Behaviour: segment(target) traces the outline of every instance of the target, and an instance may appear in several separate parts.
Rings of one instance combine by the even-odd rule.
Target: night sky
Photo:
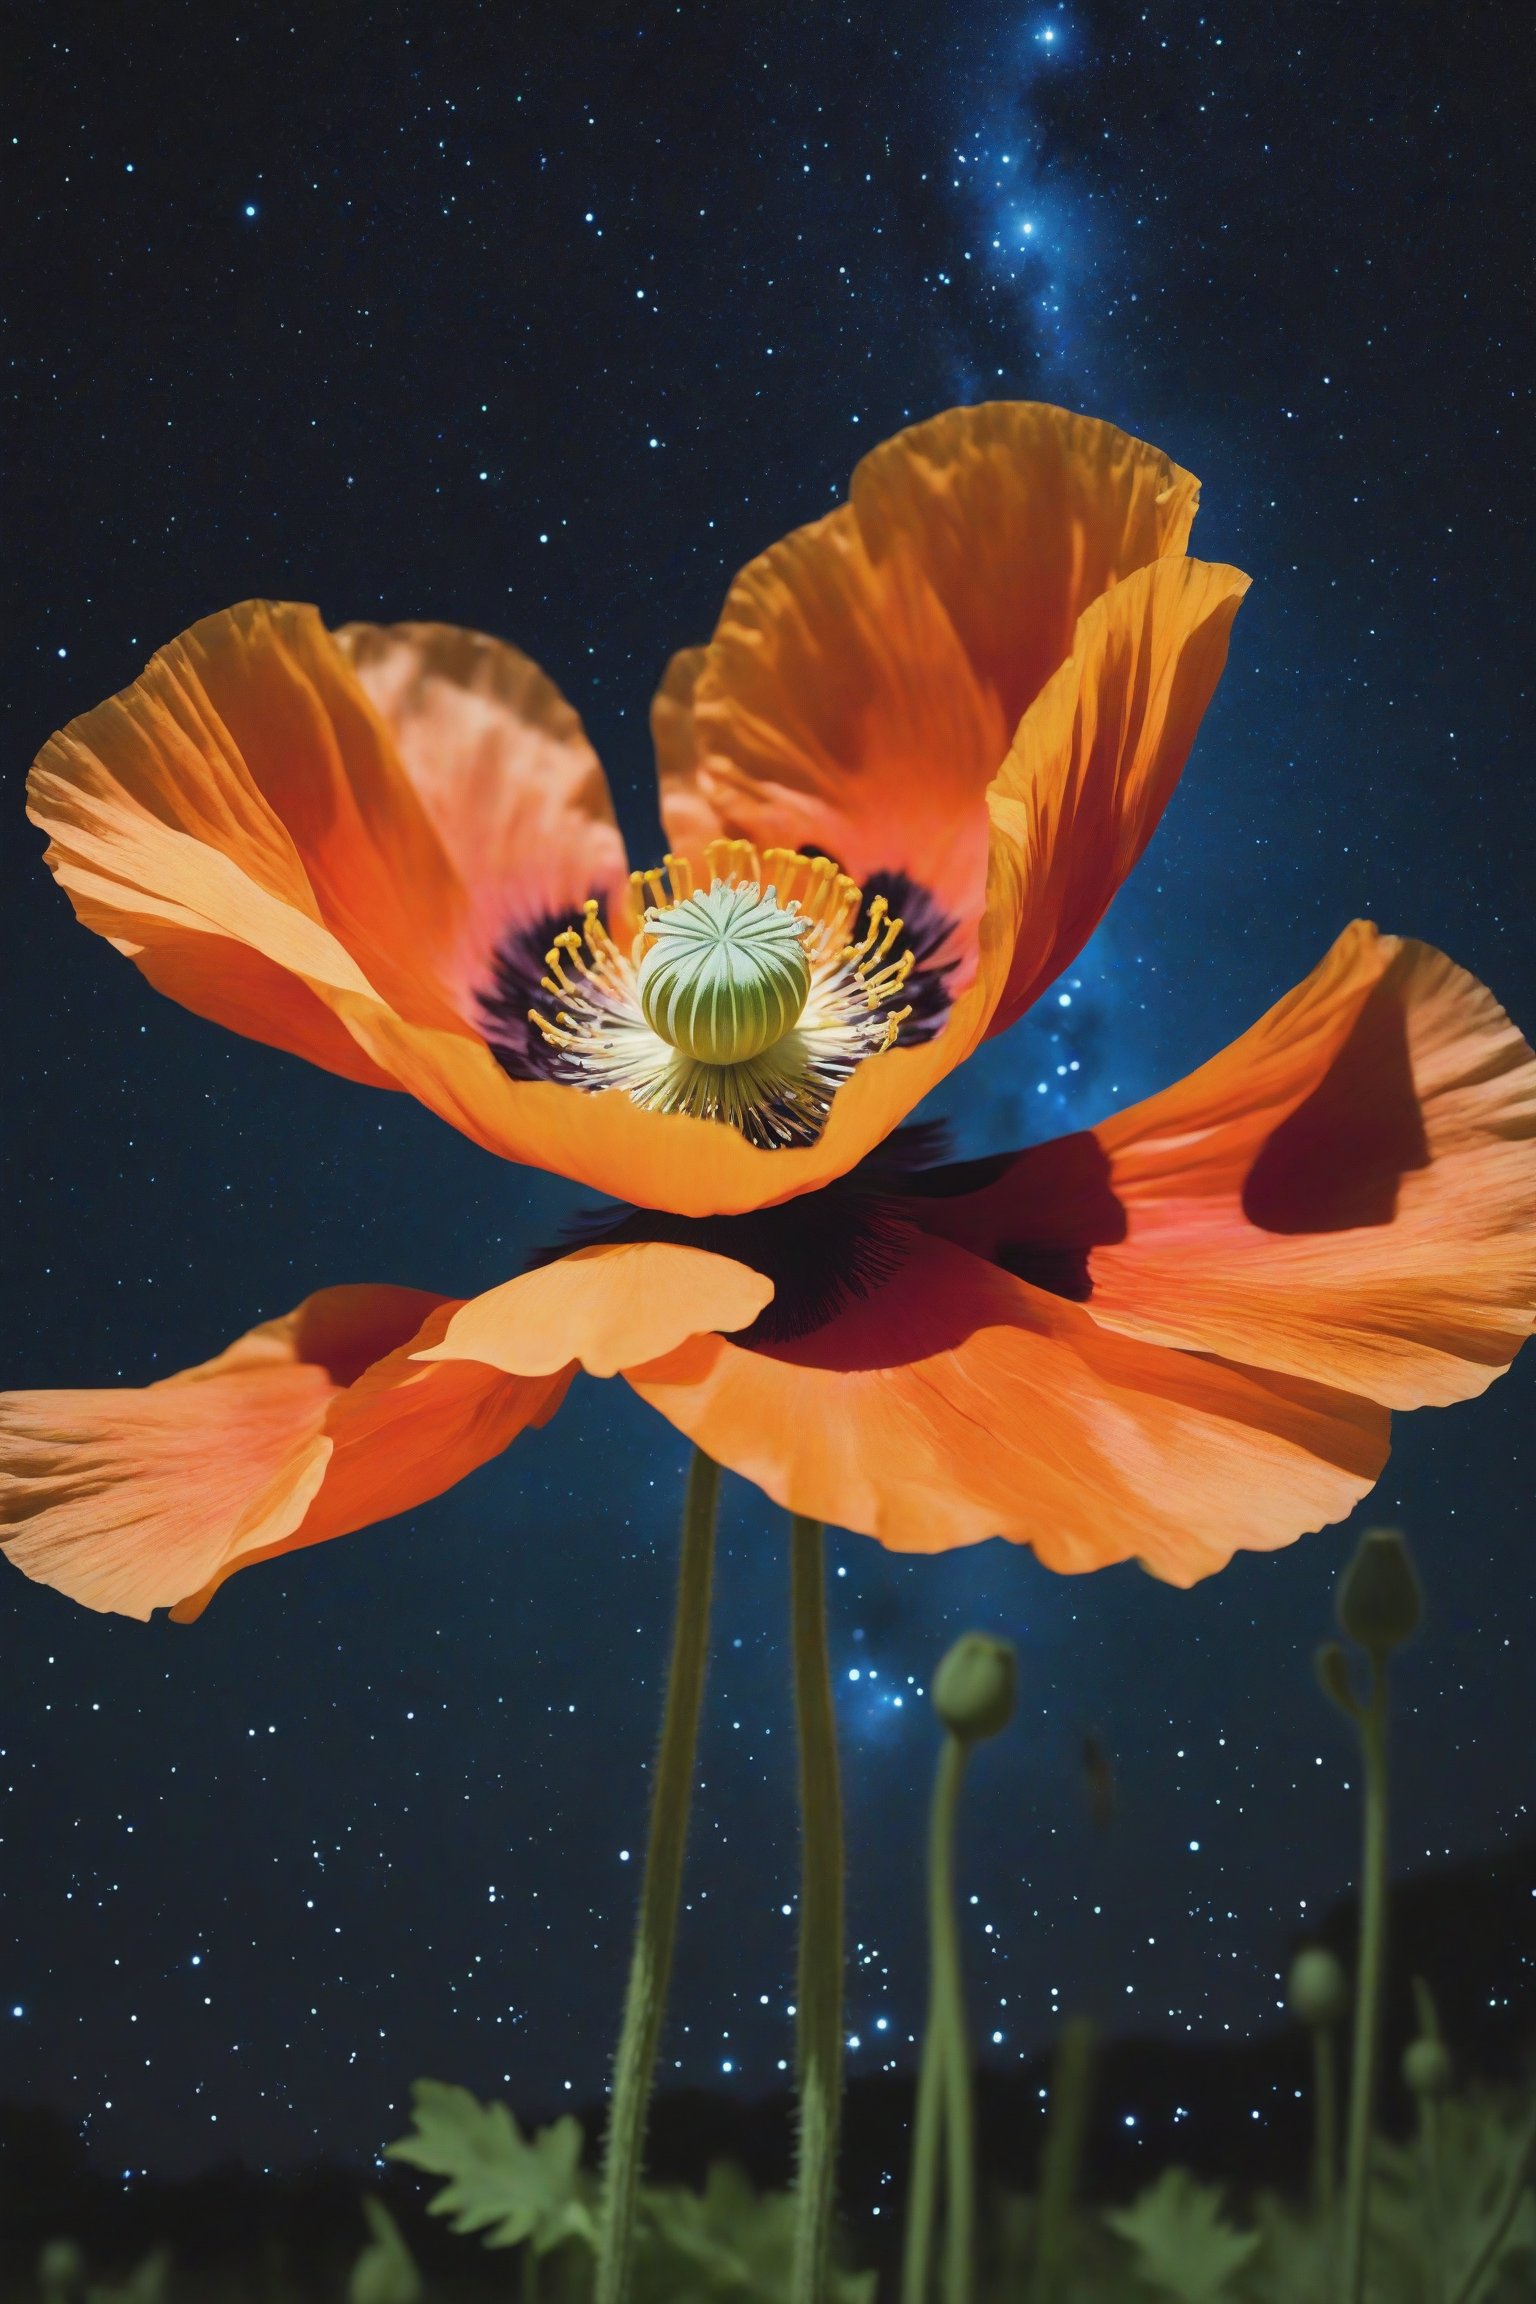
[[[971,5],[302,9],[145,5],[119,14],[32,3],[11,22],[2,274],[9,426],[3,722],[3,1365],[7,1385],[136,1384],[200,1359],[320,1285],[370,1279],[468,1295],[504,1279],[582,1203],[560,1182],[498,1163],[411,1102],[338,1080],[183,1014],[71,918],[21,811],[33,751],[196,617],[253,593],[316,600],[328,620],[434,617],[504,634],[547,666],[587,720],[638,856],[658,850],[645,708],[669,651],[707,636],[732,571],[837,498],[863,449],[957,400],[1042,396],[1116,420],[1203,477],[1193,550],[1253,574],[1224,683],[1153,849],[1063,990],[945,1085],[957,1155],[1072,1129],[1190,1069],[1301,977],[1354,914],[1439,942],[1536,1027],[1531,751],[1529,14],[1522,5]],[[0,2092],[58,2106],[113,2170],[368,2156],[402,2129],[409,2081],[427,2071],[539,2111],[599,2094],[623,1988],[687,1447],[622,1386],[581,1379],[556,1422],[426,1510],[237,1577],[193,1629],[91,1616],[7,1569],[0,1586]],[[1020,1720],[977,1764],[963,1869],[976,2027],[991,2059],[1017,2062],[1079,2008],[1118,2028],[1222,2039],[1276,2022],[1277,1972],[1295,1930],[1349,1884],[1355,1821],[1348,1740],[1309,1679],[1348,1536],[1333,1532],[1179,1594],[1128,1567],[1068,1582],[1001,1544],[925,1561],[834,1538],[833,1627],[851,1835],[850,2069],[909,2060],[924,1990],[917,1855],[935,1734],[920,1688],[947,1640],[974,1623],[1020,1643]],[[1419,1551],[1432,1614],[1401,1672],[1399,1868],[1498,1851],[1532,1829],[1535,1355],[1479,1403],[1406,1421],[1369,1517],[1401,1518]],[[745,2096],[780,2086],[792,2047],[795,1845],[783,1523],[753,1490],[727,1482],[714,1663],[668,2067]],[[1079,1761],[1090,1730],[1115,1758],[1118,1820],[1095,1826]],[[1521,1947],[1467,1945],[1495,1994]]]

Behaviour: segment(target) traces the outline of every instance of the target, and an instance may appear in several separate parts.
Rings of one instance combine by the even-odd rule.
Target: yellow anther
[[[866,976],[860,971],[860,978],[864,985],[869,1007],[878,1006],[901,990],[905,984],[915,962],[913,954],[908,950],[889,966],[872,976]]]
[[[580,1039],[571,1031],[561,1030],[538,1010],[530,1009],[528,1016],[529,1021],[536,1026],[547,1043],[556,1047],[577,1048],[581,1046]],[[561,1023],[574,1026],[576,1020],[561,1011]]]
[[[590,978],[592,973],[582,948],[581,932],[571,927],[555,937],[555,946],[566,954],[569,961],[583,976]]]
[[[877,952],[875,956],[877,960],[884,960],[903,931],[904,921],[898,916],[889,920]]]
[[[885,896],[877,894],[871,901],[868,922],[864,935],[856,943],[850,942],[845,948],[841,957],[846,962],[860,962],[870,953],[888,908]]]
[[[846,934],[851,924],[857,917],[862,901],[863,892],[858,883],[845,874],[837,873],[825,903],[824,912],[829,934]]]
[[[712,880],[728,881],[731,876],[731,856],[734,843],[723,836],[718,836],[707,844],[705,854]]]
[[[818,922],[824,916],[826,895],[835,870],[828,859],[817,857],[808,860],[808,884],[801,906],[808,918]]]
[[[638,914],[643,913],[647,906],[646,875],[638,870],[632,870],[629,875],[629,882],[633,909]]]
[[[562,991],[568,995],[573,994],[576,988],[572,986],[566,977],[561,964],[561,956],[558,944],[545,953],[545,964],[555,981],[552,985],[548,976],[542,980],[546,989]]]
[[[598,900],[589,897],[583,907],[583,933],[588,949],[601,968],[610,965],[618,956],[618,948],[609,934],[600,916]]]
[[[768,878],[779,892],[780,901],[788,908],[793,901],[795,885],[807,860],[794,851],[783,847],[772,847],[763,853],[763,868]]]
[[[672,897],[675,902],[684,902],[692,895],[694,887],[692,867],[687,857],[669,852],[664,856],[664,864],[671,890]]]

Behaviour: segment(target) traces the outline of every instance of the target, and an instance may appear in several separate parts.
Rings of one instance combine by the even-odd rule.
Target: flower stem
[[[936,2016],[942,2063],[946,2153],[946,2199],[943,2304],[970,2304],[975,2220],[974,2125],[955,1890],[955,1848],[959,1798],[969,1747],[952,1733],[946,1737],[936,1781],[931,1826],[929,1876],[933,2022]]]
[[[930,1954],[929,2004],[918,2086],[903,2271],[902,2304],[927,2304],[937,2210],[941,2153],[948,2147],[949,2241],[946,2251],[946,2304],[955,2304],[950,2292],[955,2273],[956,2200],[953,2195],[957,2161],[964,2152],[964,2119],[969,2103],[959,1986],[959,1967],[954,1898],[954,1835],[959,1796],[967,1753],[961,1739],[947,1733],[942,1747],[930,1812],[928,1855],[928,1895]],[[953,2026],[960,2016],[959,2060],[964,2100],[958,2145],[955,2128]]]
[[[638,2191],[647,2115],[670,1973],[694,1771],[697,1734],[706,1670],[719,1468],[697,1449],[690,1464],[684,1512],[674,1633],[660,1744],[654,1770],[649,1838],[624,2015],[616,2061],[602,2179],[594,2304],[626,2304],[630,2289]]]
[[[1331,2023],[1315,2023],[1313,2027],[1314,2076],[1313,2101],[1313,2209],[1319,2220],[1331,2218],[1335,2204],[1337,2181],[1337,2053],[1335,2029]]]
[[[927,2304],[937,2206],[939,2165],[944,2125],[944,2065],[941,2010],[935,2006],[932,1985],[916,2095],[913,2150],[908,2194],[901,2304]]]
[[[842,2007],[844,1858],[840,1782],[827,1639],[823,1528],[817,1521],[791,1517],[791,1620],[800,1771],[802,1863],[797,2011],[797,2065],[799,2128],[796,2211],[790,2291],[791,2304],[825,2304],[829,2293],[842,2068]]]
[[[1346,2304],[1363,2304],[1367,2263],[1369,2184],[1381,1997],[1385,1954],[1388,1836],[1387,1675],[1383,1658],[1372,1654],[1370,1699],[1358,1715],[1364,1782],[1364,1829],[1353,2049],[1345,2167],[1345,2242],[1343,2295]]]
[[[1074,2219],[1093,2097],[1096,2032],[1091,2020],[1077,2016],[1066,2022],[1053,2060],[1049,2096],[1049,2119],[1041,2155],[1035,2279],[1032,2304],[1058,2304],[1067,2278],[1074,2246]]]

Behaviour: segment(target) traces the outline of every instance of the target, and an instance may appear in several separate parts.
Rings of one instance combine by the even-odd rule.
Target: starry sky
[[[563,1184],[499,1164],[414,1105],[328,1076],[183,1014],[71,919],[20,811],[32,752],[195,617],[252,593],[317,600],[328,619],[433,617],[501,632],[541,660],[578,706],[609,769],[632,852],[657,849],[645,708],[669,651],[707,636],[732,571],[836,499],[866,446],[954,401],[1034,395],[1110,417],[1165,447],[1205,482],[1194,550],[1253,574],[1224,683],[1154,848],[1064,986],[942,1092],[957,1154],[1075,1128],[1188,1069],[1252,1021],[1358,913],[1442,944],[1536,1026],[1530,753],[1530,177],[1523,149],[1530,24],[1521,6],[955,1],[545,10],[144,5],[108,51],[93,9],[31,1],[12,34],[3,287],[9,431],[1,809],[3,1382],[33,1386],[138,1383],[199,1359],[321,1284],[383,1279],[466,1295],[508,1276],[579,1204]],[[622,1387],[582,1380],[557,1422],[426,1510],[237,1578],[194,1629],[92,1617],[7,1571],[0,1597],[0,2093],[56,2104],[112,2169],[368,2156],[401,2128],[408,2082],[427,2071],[541,2110],[598,2096],[623,1988],[686,1446]],[[1021,1648],[1020,1718],[976,1764],[962,1872],[976,2030],[1004,2067],[1084,2008],[1115,2028],[1217,2040],[1271,2025],[1291,1937],[1348,1884],[1354,1829],[1350,1747],[1309,1680],[1348,1537],[1330,1533],[1177,1594],[1129,1568],[1068,1582],[1002,1545],[916,1562],[835,1536],[831,1601],[851,1840],[850,2067],[908,2060],[924,1994],[917,1855],[934,1745],[925,1676],[960,1628],[1005,1631]],[[1478,1404],[1405,1422],[1373,1512],[1409,1527],[1431,1596],[1428,1630],[1401,1667],[1399,1867],[1496,1852],[1531,1830],[1533,1358]],[[668,2068],[746,2096],[780,2085],[792,2044],[795,1860],[784,1528],[755,1492],[726,1483],[714,1658]],[[1114,1758],[1117,1816],[1095,1824],[1080,1759],[1090,1733]],[[1519,1948],[1478,1944],[1492,1991]]]

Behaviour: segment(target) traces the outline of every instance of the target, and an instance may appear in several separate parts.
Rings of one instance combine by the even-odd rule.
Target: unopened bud
[[[1340,1580],[1336,1599],[1339,1624],[1348,1635],[1379,1658],[1401,1646],[1416,1630],[1423,1610],[1420,1584],[1401,1531],[1388,1528],[1366,1529],[1353,1558]]]
[[[1342,1966],[1336,1956],[1324,1946],[1303,1948],[1293,1959],[1287,1982],[1287,2006],[1294,2019],[1310,2027],[1336,2023],[1343,2016],[1348,2003],[1348,1990]]]
[[[1010,1642],[976,1632],[963,1635],[949,1650],[934,1673],[931,1689],[933,1703],[941,1721],[961,1742],[975,1742],[995,1736],[1006,1726],[1014,1711],[1016,1684],[1016,1651]]]
[[[1451,2061],[1447,2049],[1437,2037],[1422,2037],[1410,2043],[1404,2053],[1402,2069],[1405,2083],[1416,2096],[1438,2099],[1448,2093],[1452,2079]]]

